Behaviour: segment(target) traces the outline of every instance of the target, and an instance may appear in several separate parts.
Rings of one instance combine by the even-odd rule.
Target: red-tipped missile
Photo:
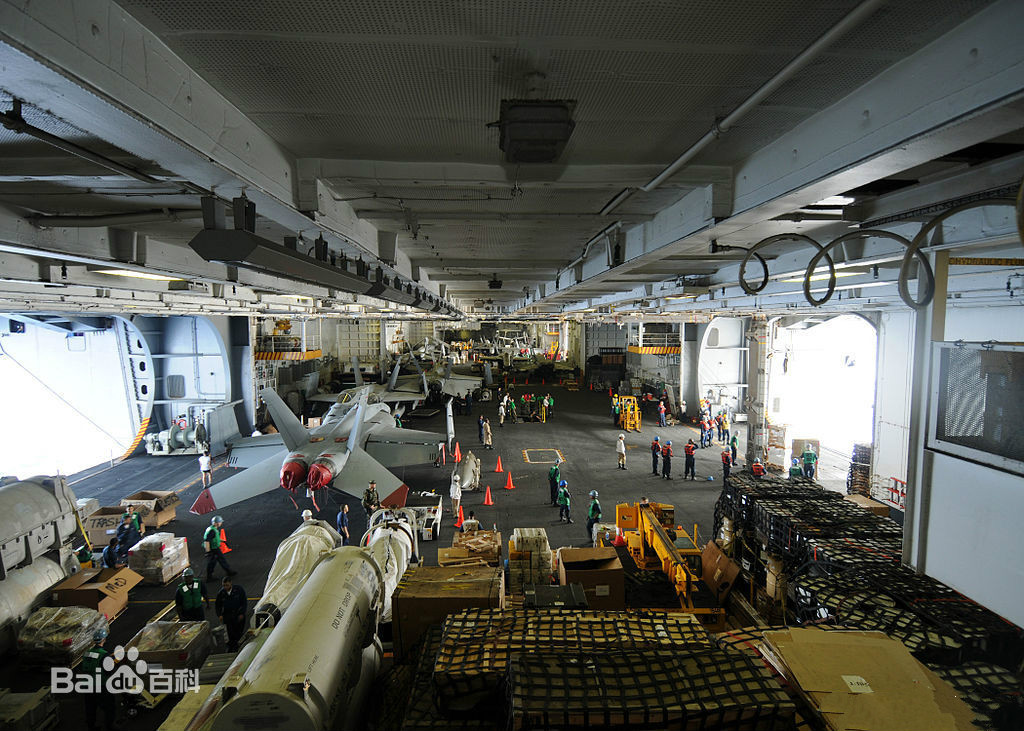
[[[307,480],[307,461],[303,454],[292,454],[283,464],[280,473],[280,485],[285,489],[294,492],[303,482]]]

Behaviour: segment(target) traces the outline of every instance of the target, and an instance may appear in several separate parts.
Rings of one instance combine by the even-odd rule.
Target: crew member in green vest
[[[558,504],[557,498],[558,490],[558,485],[560,478],[559,459],[549,470],[548,476],[551,501],[552,506],[557,506]]]
[[[194,572],[191,568],[185,568],[175,594],[175,602],[180,621],[205,621],[204,601],[207,608],[209,605],[209,599],[207,595],[205,586],[202,581],[195,577]]]
[[[238,573],[231,569],[223,555],[225,551],[222,546],[224,542],[222,526],[224,521],[220,516],[214,516],[211,520],[211,525],[206,529],[203,539],[203,545],[208,560],[206,572],[206,581],[213,580],[213,573],[218,562],[228,575],[232,576]]]
[[[813,448],[812,443],[805,443],[805,450],[802,455],[803,467],[803,472],[804,476],[814,480],[816,469],[816,462],[818,461],[818,457]]]
[[[598,492],[592,489],[589,494],[592,500],[588,512],[587,528],[588,538],[588,545],[592,544],[593,540],[593,530],[595,525],[601,520],[602,514],[601,506],[598,500]]]
[[[89,676],[93,679],[87,692],[82,693],[85,705],[86,727],[89,731],[97,731],[97,717],[99,711],[103,714],[103,731],[113,730],[116,713],[116,697],[106,689],[106,680],[110,673],[110,668],[104,668],[104,661],[109,655],[104,646],[109,631],[104,627],[93,631],[93,645],[83,656],[79,669],[79,674]]]
[[[798,478],[803,476],[803,471],[798,458],[792,458],[792,464],[789,470],[789,476],[792,480],[792,478]]]

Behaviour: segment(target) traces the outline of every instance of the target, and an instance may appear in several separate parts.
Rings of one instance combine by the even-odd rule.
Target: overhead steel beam
[[[425,258],[415,257],[410,260],[413,265],[426,269],[451,268],[463,268],[493,271],[497,263],[489,263],[479,258],[457,258],[439,257]],[[533,270],[538,269],[556,269],[567,264],[567,259],[542,259],[532,258],[528,260],[503,261],[500,265],[500,270],[523,269]]]
[[[423,187],[443,186],[509,190],[516,184],[525,189],[536,187],[552,190],[564,188],[617,190],[624,185],[644,183],[663,169],[663,165],[627,164],[570,165],[550,164],[535,164],[517,169],[501,165],[455,162],[412,162],[318,158],[299,158],[297,164],[303,176],[323,179],[333,187],[348,186],[362,190],[379,187],[405,187],[412,181]],[[732,168],[725,166],[691,165],[672,178],[668,185],[688,187],[713,183],[729,183],[732,178]]]
[[[1024,49],[1014,28],[1024,27],[1024,4],[1014,0],[998,0],[975,14],[943,36],[889,68],[847,96],[798,125],[737,164],[731,216],[709,221],[687,220],[685,226],[669,225],[681,206],[677,204],[661,212],[652,223],[643,224],[642,248],[627,249],[626,267],[630,269],[655,263],[670,255],[706,247],[713,238],[743,237],[752,242],[762,239],[760,227],[778,216],[914,167],[950,153],[1019,129],[1024,123]],[[601,260],[587,262],[582,280],[598,282],[616,276]],[[525,307],[535,306],[538,301],[528,300]]]
[[[507,212],[491,211],[425,211],[421,209],[415,209],[420,226],[429,226],[432,221],[499,221],[517,223],[592,223],[598,221],[604,222],[598,213]],[[407,214],[402,210],[356,209],[356,215],[364,219],[389,221],[405,223]],[[654,214],[623,214],[615,216],[619,220],[630,223],[650,221],[654,218]]]
[[[299,206],[294,158],[167,47],[157,36],[111,0],[89,0],[87,13],[93,31],[82,36],[72,23],[53,23],[52,7],[0,0],[0,65],[4,70],[3,86],[11,95],[46,111],[135,156],[151,161],[178,178],[230,200],[244,194],[259,207],[260,215],[289,231],[314,238],[321,233],[333,249],[354,258],[376,259],[376,233],[371,225],[359,222],[347,205],[324,198],[323,205]],[[385,267],[389,277],[400,273]]]
[[[484,281],[491,279],[491,274],[481,273],[461,273],[433,272],[427,274],[427,278],[432,281]],[[514,273],[507,272],[504,267],[499,267],[499,274],[498,278],[505,282],[520,282],[535,281],[538,277],[547,276],[555,276],[556,272],[551,270],[547,270],[525,273],[518,270]]]

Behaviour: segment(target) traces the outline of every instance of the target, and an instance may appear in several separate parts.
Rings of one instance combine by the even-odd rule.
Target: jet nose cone
[[[333,478],[331,470],[325,465],[321,463],[316,463],[310,467],[307,477],[307,481],[312,489],[319,489],[327,486]]]
[[[295,491],[302,483],[306,478],[306,468],[304,464],[295,461],[291,461],[285,463],[282,467],[280,475],[280,483],[283,488],[290,491]]]

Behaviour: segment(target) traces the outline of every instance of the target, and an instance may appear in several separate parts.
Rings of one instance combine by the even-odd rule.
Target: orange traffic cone
[[[617,533],[612,542],[612,546],[618,547],[626,545],[626,543],[621,534]]]
[[[593,383],[592,381],[589,385],[589,390],[591,391],[595,390],[593,388]]]
[[[486,506],[493,506],[494,504],[491,493],[491,489],[489,484],[486,489],[485,498],[482,504]]]
[[[504,487],[507,490],[511,490],[515,489],[515,485],[513,484],[511,472],[508,473],[507,481]]]
[[[499,454],[497,461],[497,465],[494,471],[496,473],[504,472],[500,456]]]
[[[453,458],[456,463],[461,462],[462,458],[460,447],[458,442],[455,443],[455,449],[453,454]]]
[[[463,508],[461,504],[460,504],[456,523],[454,524],[456,528],[460,528],[464,521]]]

